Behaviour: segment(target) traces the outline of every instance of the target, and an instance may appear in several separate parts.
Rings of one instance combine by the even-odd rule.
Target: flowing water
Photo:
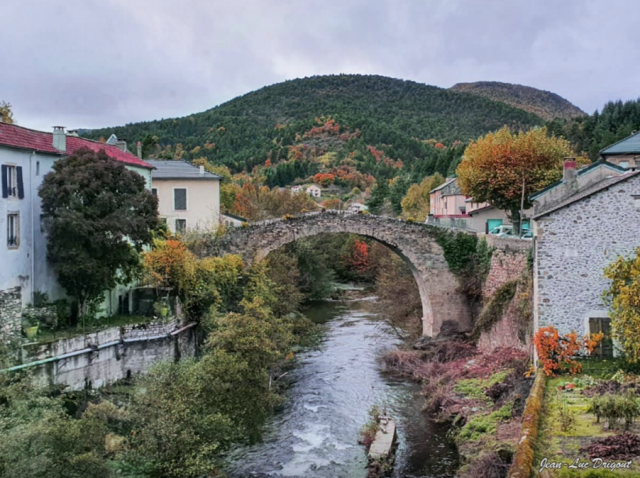
[[[372,303],[365,301],[325,302],[318,303],[309,308],[307,315],[324,328],[323,343],[319,349],[304,353],[297,368],[290,373],[291,386],[284,409],[272,417],[266,427],[262,443],[235,450],[229,458],[227,472],[231,478],[270,477],[327,478],[363,478],[367,475],[365,450],[358,442],[361,427],[368,421],[368,412],[373,404],[384,407],[396,420],[398,427],[399,443],[393,477],[398,478],[422,477],[453,477],[458,464],[456,450],[446,439],[447,428],[426,420],[421,412],[423,398],[419,396],[419,385],[384,376],[378,359],[382,351],[396,347],[400,343],[386,324],[370,312]]]

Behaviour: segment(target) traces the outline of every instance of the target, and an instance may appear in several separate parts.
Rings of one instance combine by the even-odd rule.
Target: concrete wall
[[[605,317],[608,311],[601,297],[609,282],[603,278],[603,269],[620,255],[629,256],[640,244],[639,226],[640,222],[640,207],[631,195],[640,194],[640,177],[636,176],[534,221],[534,231],[536,238],[534,281],[534,327],[553,325],[563,334],[574,330],[584,334],[588,331],[586,324],[589,317]]]
[[[163,180],[155,179],[152,186],[156,189],[159,202],[159,215],[167,219],[167,223],[170,230],[175,232],[175,225],[176,219],[186,219],[187,229],[195,229],[208,230],[217,228],[220,218],[220,181],[216,179],[206,180]],[[175,211],[174,206],[174,191],[177,187],[187,189],[187,211]]]
[[[193,326],[181,329],[177,322],[146,324],[109,328],[99,332],[43,344],[32,343],[22,347],[22,363],[28,363],[72,354],[71,356],[33,367],[35,379],[42,384],[67,386],[69,390],[81,390],[85,388],[99,388],[124,378],[146,373],[156,363],[167,360],[175,361],[181,358],[195,356],[197,351],[197,328]],[[80,351],[84,352],[72,355]]]

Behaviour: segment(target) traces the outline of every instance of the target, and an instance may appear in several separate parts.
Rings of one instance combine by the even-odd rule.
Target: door
[[[502,225],[503,221],[502,219],[488,219],[487,222],[487,230],[484,232],[488,233],[493,229]]]

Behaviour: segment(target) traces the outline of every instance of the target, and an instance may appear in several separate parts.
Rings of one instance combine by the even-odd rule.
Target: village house
[[[311,186],[307,187],[306,192],[309,196],[316,198],[320,198],[322,194],[321,192],[321,188],[319,186],[315,185],[309,185]]]
[[[488,203],[476,203],[470,198],[462,194],[457,183],[457,178],[447,178],[446,182],[430,191],[430,213],[426,220],[428,224],[466,229],[482,233],[487,233],[498,226],[510,223],[506,213],[492,206]]]
[[[640,167],[640,132],[635,132],[629,136],[607,147],[600,151],[600,157],[607,162],[615,164],[625,169]]]
[[[349,212],[356,213],[367,211],[368,211],[369,207],[365,205],[360,202],[353,202],[349,205],[348,210]]]
[[[244,224],[248,222],[246,218],[226,212],[225,213],[221,213],[222,221],[225,226],[230,227],[240,227]]]
[[[301,185],[295,185],[291,187],[291,192],[294,194],[301,192],[303,190],[303,186]]]
[[[81,138],[72,132],[66,133],[63,127],[54,127],[53,132],[43,132],[0,122],[0,147],[1,187],[2,197],[0,201],[0,245],[2,264],[0,271],[0,312],[0,322],[8,320],[6,310],[12,310],[19,314],[19,307],[33,302],[35,291],[46,293],[53,299],[64,297],[64,292],[57,282],[55,274],[46,259],[47,246],[46,235],[38,190],[46,174],[51,171],[55,161],[84,148],[88,148],[94,151],[104,150],[109,156],[145,178],[147,187],[151,187],[151,165],[115,146]],[[126,308],[130,299],[127,287],[119,287],[106,294],[102,309],[105,314],[117,313],[119,305]]]
[[[603,269],[621,255],[628,256],[640,245],[638,226],[640,222],[640,171],[601,160],[577,171],[574,159],[567,159],[564,164],[564,178],[530,198],[534,201],[533,231],[535,237],[534,246],[534,328],[552,325],[562,333],[573,331],[583,334],[603,331],[608,335],[609,327],[608,307],[603,302],[602,293],[608,286],[608,282],[603,276]],[[604,341],[607,346],[603,353],[610,354],[612,350],[610,341]]]
[[[165,221],[170,231],[179,233],[188,230],[212,230],[218,227],[221,220],[220,211],[220,185],[221,177],[206,171],[203,166],[198,167],[181,160],[147,160],[155,168],[152,172],[152,193],[158,197],[158,210],[160,218]]]

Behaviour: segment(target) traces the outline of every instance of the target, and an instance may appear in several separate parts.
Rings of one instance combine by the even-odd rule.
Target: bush
[[[628,393],[624,395],[610,395],[593,397],[586,412],[595,414],[598,423],[601,417],[606,420],[611,428],[614,428],[620,420],[624,420],[626,430],[631,424],[640,414],[640,404],[637,398]]]
[[[590,458],[598,458],[616,460],[620,460],[629,459],[640,455],[640,436],[629,432],[594,440],[587,446],[580,448],[580,453],[587,453]]]
[[[604,337],[602,333],[598,334],[588,335],[583,338],[579,337],[577,333],[573,332],[560,336],[557,330],[552,326],[542,327],[534,334],[534,344],[544,371],[547,376],[554,376],[559,373],[566,372],[574,375],[581,372],[583,365],[576,361],[575,357],[584,353],[589,354],[593,351],[599,342]]]

